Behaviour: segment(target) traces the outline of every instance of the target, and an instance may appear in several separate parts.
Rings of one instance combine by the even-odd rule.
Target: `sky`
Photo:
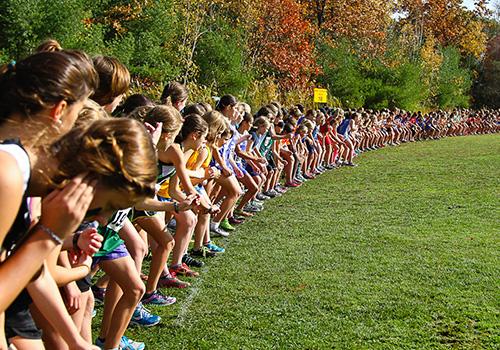
[[[473,9],[474,7],[474,1],[476,0],[463,0],[463,4],[470,9]],[[496,0],[490,0],[489,3],[489,7],[492,8],[493,8],[493,5],[492,5]]]

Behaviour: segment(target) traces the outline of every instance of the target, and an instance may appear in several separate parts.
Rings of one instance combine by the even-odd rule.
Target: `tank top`
[[[166,163],[159,161],[159,175],[157,179],[157,183],[160,187],[157,194],[164,198],[170,198],[169,193],[169,180],[173,177],[176,172],[176,169],[173,163]],[[179,145],[182,151],[184,149],[181,142]]]
[[[126,208],[128,209],[119,210],[112,216],[105,227],[99,227],[98,232],[104,237],[100,250],[94,254],[94,257],[99,257],[104,256],[110,253],[123,243],[123,241],[119,235],[119,231],[124,227],[125,220],[131,211],[132,208]]]
[[[31,223],[31,218],[29,208],[29,201],[26,192],[27,186],[29,182],[31,173],[30,170],[30,161],[27,153],[22,146],[19,140],[14,139],[12,140],[5,140],[0,145],[0,150],[10,154],[17,162],[23,177],[23,186],[24,192],[22,201],[17,215],[13,224],[5,238],[1,248],[7,252],[7,254],[11,254],[19,243],[26,239]]]

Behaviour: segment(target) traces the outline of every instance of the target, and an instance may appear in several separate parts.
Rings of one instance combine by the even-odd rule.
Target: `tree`
[[[282,89],[304,88],[310,80],[318,71],[318,67],[315,61],[314,48],[314,41],[315,31],[312,25],[303,16],[303,7],[293,0],[268,0],[257,3],[259,11],[259,17],[250,39],[251,54],[256,65],[276,78]]]

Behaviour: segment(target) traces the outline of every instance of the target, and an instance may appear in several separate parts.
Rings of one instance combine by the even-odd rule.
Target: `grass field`
[[[127,333],[132,339],[144,341],[147,349],[431,349],[485,349],[500,348],[500,180],[500,135],[487,135],[455,138],[402,145],[361,155],[357,160],[360,166],[331,171],[280,198],[267,202],[265,211],[241,227],[228,240],[218,240],[228,249],[225,254],[209,261],[189,290],[166,290],[179,299],[175,306],[150,308],[164,317],[161,326],[149,329],[131,329]]]

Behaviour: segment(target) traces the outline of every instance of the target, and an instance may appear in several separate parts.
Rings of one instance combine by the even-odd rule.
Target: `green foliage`
[[[486,62],[474,87],[473,92],[476,106],[481,107],[500,108],[500,79],[497,78],[500,77],[500,61],[492,60],[490,62]]]
[[[329,90],[332,95],[339,97],[345,107],[364,107],[377,109],[397,107],[414,111],[424,104],[427,94],[425,86],[421,84],[422,69],[419,62],[407,62],[399,63],[392,67],[378,59],[368,59],[362,60],[348,44],[344,43],[336,47],[325,45],[321,46],[320,56],[322,60],[323,75],[320,80]],[[392,57],[387,57],[386,61],[391,61]]]
[[[29,54],[43,41],[50,38],[56,38],[64,47],[85,49],[92,52],[93,46],[92,42],[99,37],[99,30],[89,31],[85,28],[84,20],[89,14],[85,6],[85,2],[81,0],[55,0],[49,1],[27,0],[5,0],[0,7],[0,45],[3,49],[5,55],[15,58],[23,57]]]
[[[436,104],[441,108],[468,107],[470,103],[469,100],[470,99],[469,95],[472,83],[470,72],[460,66],[460,61],[461,57],[459,52],[456,48],[450,47],[442,49],[443,61],[439,72],[438,87],[438,91]]]
[[[229,93],[239,95],[247,88],[252,80],[252,72],[245,64],[246,51],[245,44],[245,36],[242,30],[233,28],[227,23],[219,19],[212,30],[207,30],[206,34],[202,36],[198,44],[194,59],[199,68],[199,77],[198,82],[207,86],[215,86],[216,90],[221,94]]]
[[[116,56],[120,58],[120,52],[125,54],[124,60],[133,74],[148,77],[156,81],[161,82],[167,81],[173,79],[180,74],[180,69],[175,64],[175,52],[176,46],[177,24],[173,8],[172,1],[168,0],[154,1],[150,6],[145,8],[141,15],[126,24],[126,28],[128,32],[127,36],[117,38],[115,42]]]
[[[499,94],[496,80],[490,77],[499,73],[496,64],[480,67],[478,60],[462,55],[454,48],[442,48],[440,57],[438,46],[431,45],[427,51],[439,59],[434,67],[429,65],[425,55],[413,54],[411,58],[400,42],[401,33],[391,30],[386,50],[373,56],[363,56],[352,39],[334,41],[318,36],[314,52],[322,71],[310,73],[308,85],[285,90],[280,87],[276,69],[257,64],[254,49],[259,47],[259,57],[273,57],[284,50],[284,44],[266,35],[259,39],[253,31],[258,27],[239,17],[245,12],[252,19],[252,13],[223,5],[225,1],[215,2],[178,3],[172,0],[137,1],[117,0],[90,1],[86,0],[3,0],[0,6],[0,63],[22,58],[29,54],[44,40],[51,38],[58,40],[64,48],[81,49],[92,55],[102,54],[115,56],[127,65],[134,78],[132,87],[134,91],[148,91],[154,95],[166,81],[177,80],[191,84],[204,100],[207,95],[230,93],[244,97],[256,108],[271,98],[280,98],[287,103],[311,103],[307,86],[320,85],[329,89],[331,98],[346,107],[392,108],[399,107],[408,110],[437,107],[444,108],[469,106],[469,97],[474,71],[478,70],[482,72],[476,85],[474,95],[479,105],[491,105]],[[293,60],[284,55],[281,60],[285,76],[294,70]],[[498,20],[490,19],[491,36],[498,25]],[[258,45],[257,40],[271,40],[264,45]]]
[[[343,105],[350,108],[363,106],[365,103],[365,97],[363,92],[365,83],[361,71],[361,64],[359,59],[350,49],[347,43],[343,43],[335,47],[323,43],[319,45],[319,53],[320,65],[322,66],[323,74],[319,79],[329,90],[331,94],[339,97]]]

